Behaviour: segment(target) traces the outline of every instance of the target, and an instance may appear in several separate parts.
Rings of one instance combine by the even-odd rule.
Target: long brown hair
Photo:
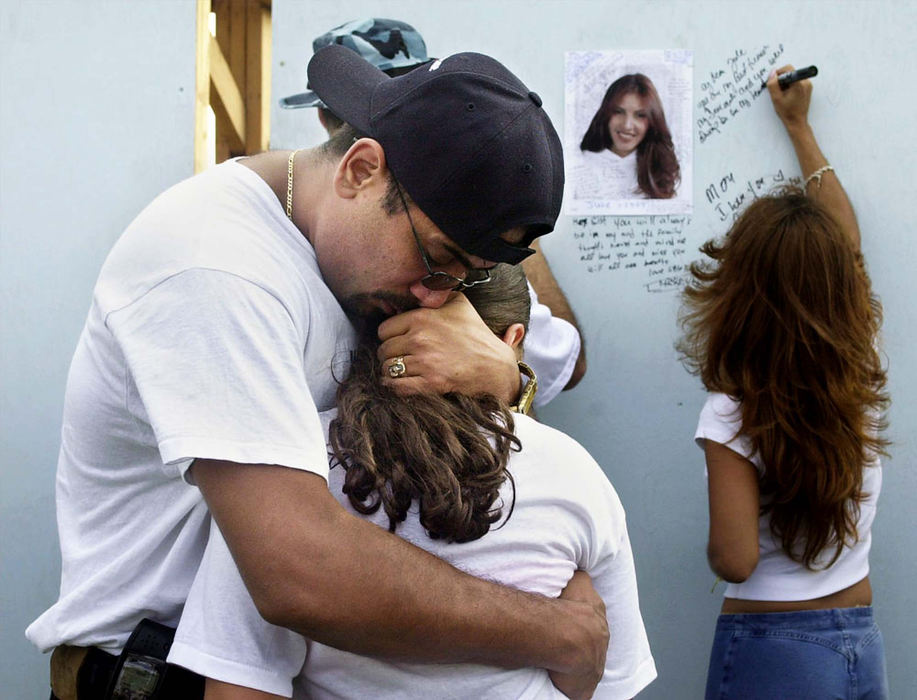
[[[821,551],[833,548],[832,565],[846,545],[856,541],[864,468],[889,444],[877,434],[883,428],[888,399],[884,391],[886,376],[875,345],[882,315],[858,250],[826,209],[797,189],[788,189],[751,203],[722,241],[708,241],[700,250],[713,260],[691,264],[692,283],[684,290],[680,320],[684,334],[677,346],[688,369],[699,376],[708,391],[723,392],[741,403],[741,435],[747,436],[766,468],[761,481],[762,513],[770,513],[770,527],[789,557],[812,569]]]
[[[377,339],[367,337],[358,347],[349,377],[339,387],[337,397],[338,414],[330,426],[329,438],[335,463],[347,469],[343,491],[356,511],[370,515],[382,507],[389,520],[389,530],[394,532],[415,500],[419,503],[420,522],[431,538],[464,543],[481,537],[502,517],[503,503],[497,503],[502,483],[513,480],[506,467],[511,450],[521,450],[521,443],[514,434],[514,418],[506,403],[491,395],[467,396],[460,394],[399,396],[381,383],[382,368],[376,356]],[[491,283],[470,288],[464,292],[491,330],[502,336],[513,322],[528,326],[530,300],[522,266],[499,265],[491,271]]]
[[[645,136],[637,148],[637,179],[640,190],[650,198],[663,199],[674,197],[676,188],[680,180],[680,168],[660,98],[651,80],[642,73],[623,75],[610,85],[581,142],[580,149],[598,152],[612,148],[612,137],[608,126],[614,109],[627,94],[634,94],[644,101],[648,115],[648,126]]]

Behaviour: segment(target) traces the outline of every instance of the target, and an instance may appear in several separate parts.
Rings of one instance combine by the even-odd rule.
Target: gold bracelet
[[[830,164],[827,164],[819,168],[807,177],[804,182],[804,189],[807,188],[811,181],[814,180],[820,190],[822,176],[827,172],[835,170]]]
[[[530,366],[520,360],[517,364],[519,371],[528,379],[516,404],[510,406],[511,410],[518,413],[529,414],[537,389],[537,378],[535,373]]]

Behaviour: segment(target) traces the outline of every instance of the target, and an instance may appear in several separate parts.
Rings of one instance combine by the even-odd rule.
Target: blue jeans
[[[849,608],[761,614],[724,614],[719,616],[715,633],[707,679],[705,700],[886,700],[888,696],[884,648],[881,633],[873,618],[872,607]]]

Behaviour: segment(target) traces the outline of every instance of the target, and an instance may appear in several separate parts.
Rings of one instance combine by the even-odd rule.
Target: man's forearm
[[[464,574],[439,559],[376,526],[345,514],[337,523],[338,535],[326,545],[320,585],[331,585],[323,597],[334,602],[331,607],[311,601],[288,607],[285,621],[309,637],[336,647],[360,653],[416,661],[445,662],[477,662],[509,667],[538,667],[570,672],[583,662],[577,659],[595,621],[588,606],[555,600],[505,587]],[[585,629],[575,629],[578,614]]]
[[[479,662],[508,667],[540,667],[567,673],[589,673],[599,655],[604,660],[603,638],[607,644],[604,615],[587,603],[547,599],[474,578],[368,522],[347,514],[331,496],[321,477],[281,467],[200,462],[194,472],[260,613],[271,623],[290,627],[317,641],[356,653],[428,662]]]

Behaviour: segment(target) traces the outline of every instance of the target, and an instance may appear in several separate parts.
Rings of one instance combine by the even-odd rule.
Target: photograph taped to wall
[[[692,109],[693,50],[620,50],[570,51],[565,53],[565,154],[567,187],[565,195],[565,213],[572,215],[595,214],[626,215],[651,214],[691,214],[693,207],[692,171],[693,167]]]

